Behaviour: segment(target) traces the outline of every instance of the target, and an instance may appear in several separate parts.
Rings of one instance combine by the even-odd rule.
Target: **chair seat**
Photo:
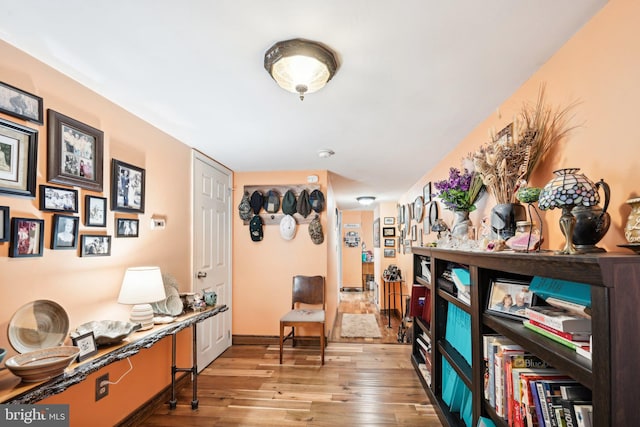
[[[325,311],[318,309],[295,309],[297,310],[292,310],[283,316],[280,320],[282,322],[325,322]]]

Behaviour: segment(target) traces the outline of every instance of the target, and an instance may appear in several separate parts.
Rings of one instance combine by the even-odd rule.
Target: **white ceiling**
[[[0,20],[0,38],[83,84],[183,142],[198,149],[237,172],[327,169],[338,176],[333,182],[339,208],[356,209],[356,196],[375,195],[378,201],[394,201],[427,172],[466,135],[493,112],[605,4],[607,0],[405,0],[331,0],[317,1],[295,0],[0,0],[3,16]],[[299,37],[319,41],[337,51],[341,65],[334,79],[323,89],[301,100],[278,87],[263,68],[264,53],[274,42]],[[337,154],[329,159],[319,159],[317,150],[331,147]]]

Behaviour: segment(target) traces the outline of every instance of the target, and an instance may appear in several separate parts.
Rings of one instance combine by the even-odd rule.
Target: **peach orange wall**
[[[244,186],[272,186],[305,185],[308,175],[318,175],[322,193],[327,193],[327,171],[311,171],[267,172],[242,172],[234,174],[233,217],[233,295],[233,335],[279,336],[279,319],[290,308],[292,277],[297,274],[308,275],[324,275],[327,281],[326,296],[328,313],[334,313],[336,306],[336,284],[329,281],[327,268],[328,262],[328,209],[324,210],[320,216],[326,241],[318,246],[311,241],[308,231],[308,224],[299,224],[294,239],[287,241],[280,236],[279,225],[263,225],[264,237],[261,242],[252,242],[249,233],[249,228],[239,217],[237,208],[242,198]],[[328,315],[328,330],[331,326],[333,319]]]
[[[100,194],[78,188],[80,211],[77,216],[82,217],[85,195],[92,194],[110,198],[110,160],[115,158],[146,169],[146,205],[144,214],[126,216],[140,219],[140,238],[114,238],[115,213],[108,210],[107,228],[86,228],[81,220],[80,232],[112,235],[111,257],[80,258],[75,250],[49,250],[53,214],[39,211],[38,199],[0,195],[0,205],[9,206],[11,217],[41,218],[45,220],[45,241],[44,256],[35,258],[8,258],[9,243],[0,243],[0,347],[10,349],[7,358],[15,354],[8,343],[6,331],[12,314],[25,303],[39,299],[55,300],[64,308],[69,316],[71,329],[87,321],[107,319],[127,320],[129,307],[120,305],[116,301],[124,271],[129,266],[154,264],[175,277],[184,291],[190,288],[191,221],[190,196],[190,148],[72,80],[4,42],[0,42],[0,74],[2,81],[44,98],[45,112],[49,108],[104,131],[104,191]],[[149,394],[153,394],[168,383],[166,374],[160,380],[149,383],[124,380],[119,388],[128,390],[131,406],[142,404]],[[47,134],[46,127],[3,115],[5,119],[39,130],[37,185],[46,184]],[[165,360],[155,360],[149,352],[134,357],[134,366],[146,366],[160,373],[169,368]],[[115,396],[110,396],[99,403],[111,417],[103,420],[108,423],[121,418],[122,409]],[[167,220],[165,229],[151,231],[148,225],[152,215],[164,216]],[[84,392],[92,396],[94,388],[92,383]]]
[[[565,106],[574,101],[580,102],[574,110],[575,116],[571,124],[580,126],[572,132],[567,140],[551,152],[537,168],[531,179],[531,185],[542,186],[552,178],[552,171],[560,168],[577,167],[588,177],[595,181],[603,178],[611,187],[611,202],[608,210],[612,220],[610,229],[599,245],[610,251],[629,252],[615,246],[626,242],[623,231],[630,208],[625,202],[630,198],[640,196],[640,129],[637,125],[637,103],[640,98],[640,85],[637,80],[640,73],[640,57],[637,53],[640,45],[640,30],[637,23],[640,19],[640,2],[633,0],[611,0],[607,5],[498,108],[499,113],[492,114],[476,127],[448,156],[404,194],[400,202],[409,203],[420,191],[425,182],[444,179],[450,166],[460,167],[462,158],[488,140],[488,131],[492,128],[498,130],[509,124],[524,101],[535,102],[540,84],[545,83],[548,102],[555,106]],[[546,241],[543,247],[549,249],[560,249],[564,240],[558,225],[560,213],[556,210],[543,213]],[[471,215],[474,224],[480,224],[481,219],[487,215],[495,202],[488,196],[478,210]],[[408,266],[410,257],[406,256],[402,264]],[[445,216],[449,222],[452,216],[445,210]],[[427,237],[434,239],[433,234]]]

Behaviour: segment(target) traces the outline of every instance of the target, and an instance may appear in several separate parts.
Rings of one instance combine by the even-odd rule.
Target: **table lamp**
[[[558,254],[576,254],[581,252],[576,249],[572,241],[576,220],[571,211],[575,206],[594,206],[598,204],[600,200],[598,192],[591,181],[582,174],[578,173],[579,168],[567,168],[554,171],[555,177],[547,183],[540,193],[539,198],[539,208],[543,210],[558,208],[562,208],[562,215],[559,221],[562,232],[565,237],[565,244],[563,250],[555,252]]]
[[[126,270],[118,299],[118,303],[125,304],[133,304],[130,316],[131,323],[141,323],[141,330],[149,329],[153,327],[153,319],[154,313],[150,303],[166,299],[166,296],[161,271],[159,267],[150,266],[146,267],[131,267]]]

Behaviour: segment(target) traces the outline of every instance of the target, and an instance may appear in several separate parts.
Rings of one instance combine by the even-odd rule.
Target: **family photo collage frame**
[[[107,228],[108,200],[103,195],[104,133],[100,130],[53,110],[47,109],[47,184],[40,184],[37,192],[37,153],[39,131],[0,117],[0,195],[34,198],[38,197],[38,207],[40,211],[51,214],[51,237],[50,250],[77,250],[79,245],[79,257],[111,256],[112,236],[101,232],[81,232],[81,218],[84,227]],[[124,213],[129,215],[115,217],[115,238],[139,238],[139,219],[131,216],[145,211],[145,169],[116,159],[111,159],[110,206],[111,211]],[[9,206],[0,206],[0,243],[9,242],[9,257],[40,257],[44,255],[45,218],[11,217]],[[44,107],[42,98],[0,81],[0,113],[44,126]],[[77,187],[95,193],[84,195],[82,218],[76,214],[80,213],[80,193]]]

